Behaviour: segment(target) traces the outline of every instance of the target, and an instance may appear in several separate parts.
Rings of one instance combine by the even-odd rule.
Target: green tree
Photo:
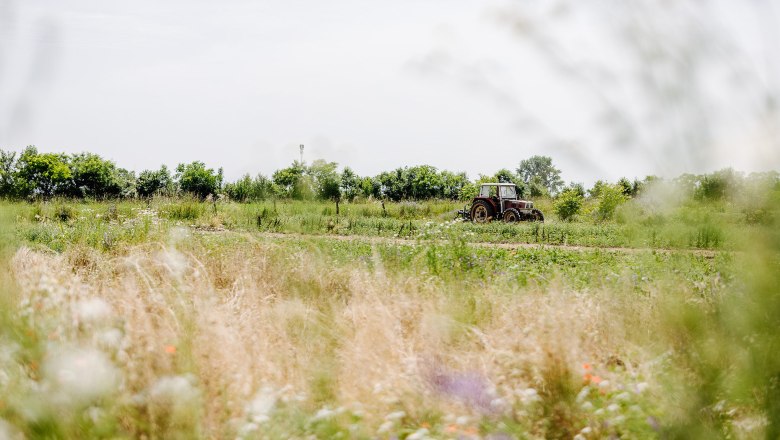
[[[570,187],[561,192],[557,197],[554,205],[554,209],[559,218],[564,221],[571,221],[579,214],[582,206],[584,195],[584,191],[577,187]]]
[[[208,196],[217,194],[221,188],[223,172],[221,168],[216,172],[213,169],[207,168],[203,162],[196,161],[189,164],[180,164],[177,168],[176,179],[180,188],[183,192],[192,194],[202,199]]]
[[[303,198],[304,193],[303,188],[304,183],[303,178],[306,170],[303,164],[297,161],[295,161],[290,167],[277,170],[273,173],[272,177],[274,184],[280,189],[282,197],[290,197],[298,199]]]
[[[379,174],[376,178],[380,185],[380,196],[394,201],[398,201],[408,197],[408,190],[406,187],[406,173],[404,168],[397,168],[396,170]]]
[[[442,188],[442,192],[441,196],[446,199],[453,200],[459,199],[463,188],[469,184],[468,178],[465,172],[454,173],[445,170],[441,172]]]
[[[361,193],[361,179],[350,167],[345,167],[341,174],[341,180],[340,184],[342,193],[347,200],[351,201]]]
[[[232,200],[242,202],[265,200],[273,193],[272,182],[265,176],[259,174],[253,179],[247,174],[235,182],[225,184],[224,193]]]
[[[423,165],[408,168],[405,172],[407,192],[405,198],[409,198],[417,200],[422,200],[435,198],[439,198],[443,196],[443,182],[441,176],[435,167],[428,165]]]
[[[314,161],[307,171],[308,175],[311,177],[314,188],[317,195],[320,199],[339,201],[341,197],[341,177],[337,170],[338,164],[334,162],[329,162],[319,159]]]
[[[534,193],[539,193],[540,187],[544,188],[545,192],[553,195],[557,193],[564,183],[560,175],[560,170],[554,166],[550,157],[537,155],[522,161],[517,169],[517,173],[522,182],[528,186],[532,196],[538,196]],[[544,194],[537,194],[539,196]]]
[[[363,177],[360,181],[360,191],[363,197],[376,199],[381,197],[381,185],[380,181],[376,178],[371,177]]]
[[[127,179],[126,170],[124,175],[120,175],[120,173],[113,162],[106,160],[95,154],[89,153],[81,153],[83,154],[72,155],[70,159],[69,164],[72,176],[72,187],[69,192],[71,196],[101,198],[112,197],[117,197],[121,196]]]
[[[169,171],[165,165],[162,165],[160,169],[155,171],[151,170],[142,171],[139,175],[136,181],[136,191],[139,197],[148,198],[163,193],[168,192],[169,194],[173,192],[173,180]]]
[[[14,179],[18,195],[26,197],[37,196],[49,198],[55,195],[65,195],[72,182],[72,174],[67,162],[68,158],[64,154],[47,153],[39,154],[35,146],[28,146],[20,156],[16,168]]]
[[[602,190],[604,187],[609,185],[608,183],[602,180],[597,180],[594,184],[593,186],[588,192],[589,197],[593,199],[597,199],[600,197]]]
[[[16,170],[16,152],[0,150],[0,198],[11,198],[16,196],[15,182],[14,177]]]

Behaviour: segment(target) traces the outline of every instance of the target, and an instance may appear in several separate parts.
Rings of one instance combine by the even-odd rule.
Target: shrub
[[[621,186],[617,185],[604,184],[600,188],[598,205],[595,214],[598,220],[611,220],[614,216],[616,208],[627,200],[627,198],[624,194]]]
[[[582,205],[583,197],[577,189],[572,188],[564,191],[558,196],[554,205],[555,212],[561,220],[570,221],[574,219],[580,212]]]

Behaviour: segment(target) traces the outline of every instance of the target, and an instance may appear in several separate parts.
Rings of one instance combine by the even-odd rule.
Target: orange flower
[[[427,422],[423,422],[420,426],[423,428],[428,429],[430,428],[430,424]]]
[[[588,363],[584,363],[582,366],[583,369],[587,371],[590,370],[591,370],[592,366]]]
[[[450,433],[455,433],[459,430],[458,429],[457,425],[451,424],[452,425],[448,425],[445,429],[445,432]]]
[[[595,384],[598,384],[602,382],[602,378],[601,378],[598,376],[592,376],[590,379],[591,382]]]
[[[176,347],[173,345],[166,345],[165,348],[164,347],[166,353],[171,354],[175,354],[176,352]]]
[[[479,432],[478,431],[476,427],[469,427],[465,429],[464,432],[470,435],[475,435]]]

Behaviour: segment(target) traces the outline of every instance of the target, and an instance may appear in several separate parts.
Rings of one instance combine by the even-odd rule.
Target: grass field
[[[780,432],[780,336],[776,333],[780,314],[780,241],[776,204],[767,201],[765,221],[753,222],[744,207],[729,203],[687,202],[665,207],[637,199],[622,207],[614,221],[598,223],[585,214],[576,222],[560,222],[550,213],[551,201],[538,202],[549,219],[546,223],[473,225],[452,220],[458,203],[342,204],[338,216],[332,203],[283,201],[252,204],[156,199],[149,202],[52,202],[41,204],[2,203],[2,299],[0,317],[0,437],[17,438],[553,438],[776,438]]]

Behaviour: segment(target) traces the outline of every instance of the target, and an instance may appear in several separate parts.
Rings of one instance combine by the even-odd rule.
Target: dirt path
[[[670,253],[689,253],[703,256],[707,258],[713,258],[717,254],[725,251],[705,249],[685,249],[651,248],[609,247],[574,245],[563,245],[528,243],[500,243],[478,242],[466,242],[470,246],[489,248],[516,249],[557,249],[573,251],[598,251],[629,253],[643,253],[647,252]],[[281,240],[288,239],[322,239],[342,241],[354,241],[383,244],[411,245],[422,242],[432,242],[432,240],[420,240],[384,237],[355,235],[315,234],[283,233],[261,232],[253,233],[238,233],[247,236]]]

